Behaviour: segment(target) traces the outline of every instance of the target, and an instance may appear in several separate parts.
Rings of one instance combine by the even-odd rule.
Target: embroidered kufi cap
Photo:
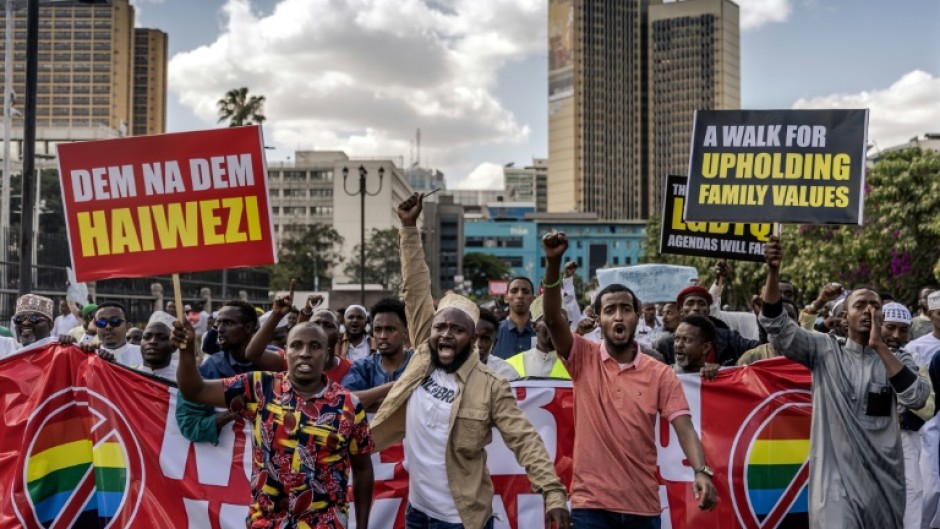
[[[450,308],[455,308],[465,313],[470,316],[475,326],[478,321],[480,314],[478,306],[472,301],[466,297],[455,294],[447,294],[439,301],[437,313],[445,309]]]
[[[36,312],[42,314],[52,321],[54,303],[51,299],[33,294],[27,294],[17,299],[15,314],[27,312]]]

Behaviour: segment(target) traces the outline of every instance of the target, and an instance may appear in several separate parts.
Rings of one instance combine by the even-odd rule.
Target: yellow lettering
[[[107,224],[104,211],[96,211],[92,212],[82,212],[78,213],[77,218],[83,257],[91,257],[105,255],[110,255],[110,247],[108,237]]]
[[[753,157],[745,153],[739,153],[737,156],[737,165],[736,178],[751,178],[753,174],[753,170],[752,165],[753,161]]]
[[[727,234],[729,227],[729,223],[718,223],[712,222],[714,223],[709,223],[708,232],[712,234]]]
[[[730,169],[734,167],[736,159],[736,155],[732,153],[721,153],[720,158],[719,169],[719,173],[721,178],[726,178]]]
[[[249,240],[253,241],[262,240],[260,217],[257,198],[256,196],[246,196],[245,199],[247,225],[249,237]]]
[[[215,210],[220,205],[217,199],[199,201],[200,214],[202,225],[204,245],[211,245],[222,244],[226,242],[225,237],[217,233],[217,228],[221,223],[221,219],[215,214]]]
[[[160,244],[163,249],[170,249],[175,248],[181,243],[183,247],[197,246],[198,242],[198,211],[196,202],[187,202],[184,217],[183,204],[177,203],[170,204],[165,208],[160,205],[152,206],[153,215]]]
[[[835,203],[836,207],[842,208],[849,206],[849,191],[848,187],[844,186],[838,186],[835,192],[837,197]]]
[[[140,233],[141,247],[143,251],[151,251],[155,249],[155,243],[153,231],[152,219],[150,213],[150,208],[147,206],[142,206],[137,208],[138,220],[140,228]]]
[[[703,153],[702,172],[703,177],[709,179],[713,178],[717,175],[718,165],[718,158],[717,153]]]
[[[225,236],[226,243],[243,242],[247,240],[247,234],[241,230],[241,221],[243,209],[243,199],[239,197],[237,198],[226,198],[222,200],[222,207],[228,208],[229,213]]]
[[[112,254],[121,254],[127,252],[139,252],[141,248],[133,218],[130,209],[126,208],[118,208],[111,211]]]
[[[829,180],[832,170],[830,165],[832,161],[831,157],[822,155],[814,155],[813,178],[817,180],[821,179],[824,180]]]
[[[851,159],[849,155],[845,154],[837,154],[833,161],[833,179],[841,181],[849,180],[850,176],[850,169]]]
[[[764,242],[768,241],[771,233],[771,224],[750,224],[750,230],[751,234],[755,236],[760,241]]]

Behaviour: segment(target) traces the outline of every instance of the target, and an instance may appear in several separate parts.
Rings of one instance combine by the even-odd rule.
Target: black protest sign
[[[764,261],[763,247],[772,232],[772,224],[753,224],[718,222],[689,222],[682,219],[686,190],[687,177],[670,175],[667,179],[664,200],[661,235],[659,249],[660,254],[674,254],[760,262]]]
[[[696,111],[693,131],[685,219],[699,221],[770,222],[824,224],[860,224],[862,220],[865,157],[867,134],[868,110],[853,110]]]

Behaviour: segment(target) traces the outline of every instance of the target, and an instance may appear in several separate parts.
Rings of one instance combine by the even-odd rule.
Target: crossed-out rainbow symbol
[[[793,529],[808,526],[808,482],[812,402],[810,392],[803,390],[785,390],[770,395],[751,412],[742,424],[733,442],[729,464],[729,483],[733,506],[739,522],[745,529]]]
[[[25,527],[38,529],[127,527],[134,517],[142,494],[143,463],[139,445],[119,409],[101,396],[84,388],[70,388],[52,395],[30,415],[25,440],[29,446],[19,462],[22,481],[14,492],[16,514]]]

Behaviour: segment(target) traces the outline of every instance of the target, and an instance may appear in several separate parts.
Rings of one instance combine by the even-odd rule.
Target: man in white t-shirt
[[[934,354],[940,351],[940,291],[936,291],[929,295],[927,299],[927,316],[930,320],[932,324],[932,332],[924,335],[908,343],[903,349],[911,354],[916,364],[921,368],[928,366]]]
[[[409,475],[409,502],[406,512],[406,526],[410,529],[452,528],[493,529],[493,485],[486,467],[486,446],[491,443],[494,426],[526,472],[533,490],[542,495],[547,511],[546,527],[570,529],[570,518],[566,503],[567,495],[540,436],[519,407],[507,381],[481,365],[473,343],[480,309],[469,299],[453,294],[443,297],[435,311],[431,291],[430,275],[417,226],[424,196],[416,193],[397,208],[402,223],[400,247],[404,298],[412,343],[417,347],[404,373],[396,382],[373,419],[373,440],[378,451],[404,439],[405,462]]]
[[[59,303],[59,307],[60,315],[55,318],[53,327],[52,336],[59,336],[68,334],[75,327],[80,325],[80,321],[76,314],[79,313],[78,307],[74,307],[66,298],[62,298]]]
[[[144,360],[139,346],[127,343],[126,336],[129,325],[126,315],[126,309],[122,304],[115,302],[100,303],[95,314],[95,325],[97,329],[97,336],[100,343],[97,350],[99,355],[103,358],[129,367],[143,365]]]

